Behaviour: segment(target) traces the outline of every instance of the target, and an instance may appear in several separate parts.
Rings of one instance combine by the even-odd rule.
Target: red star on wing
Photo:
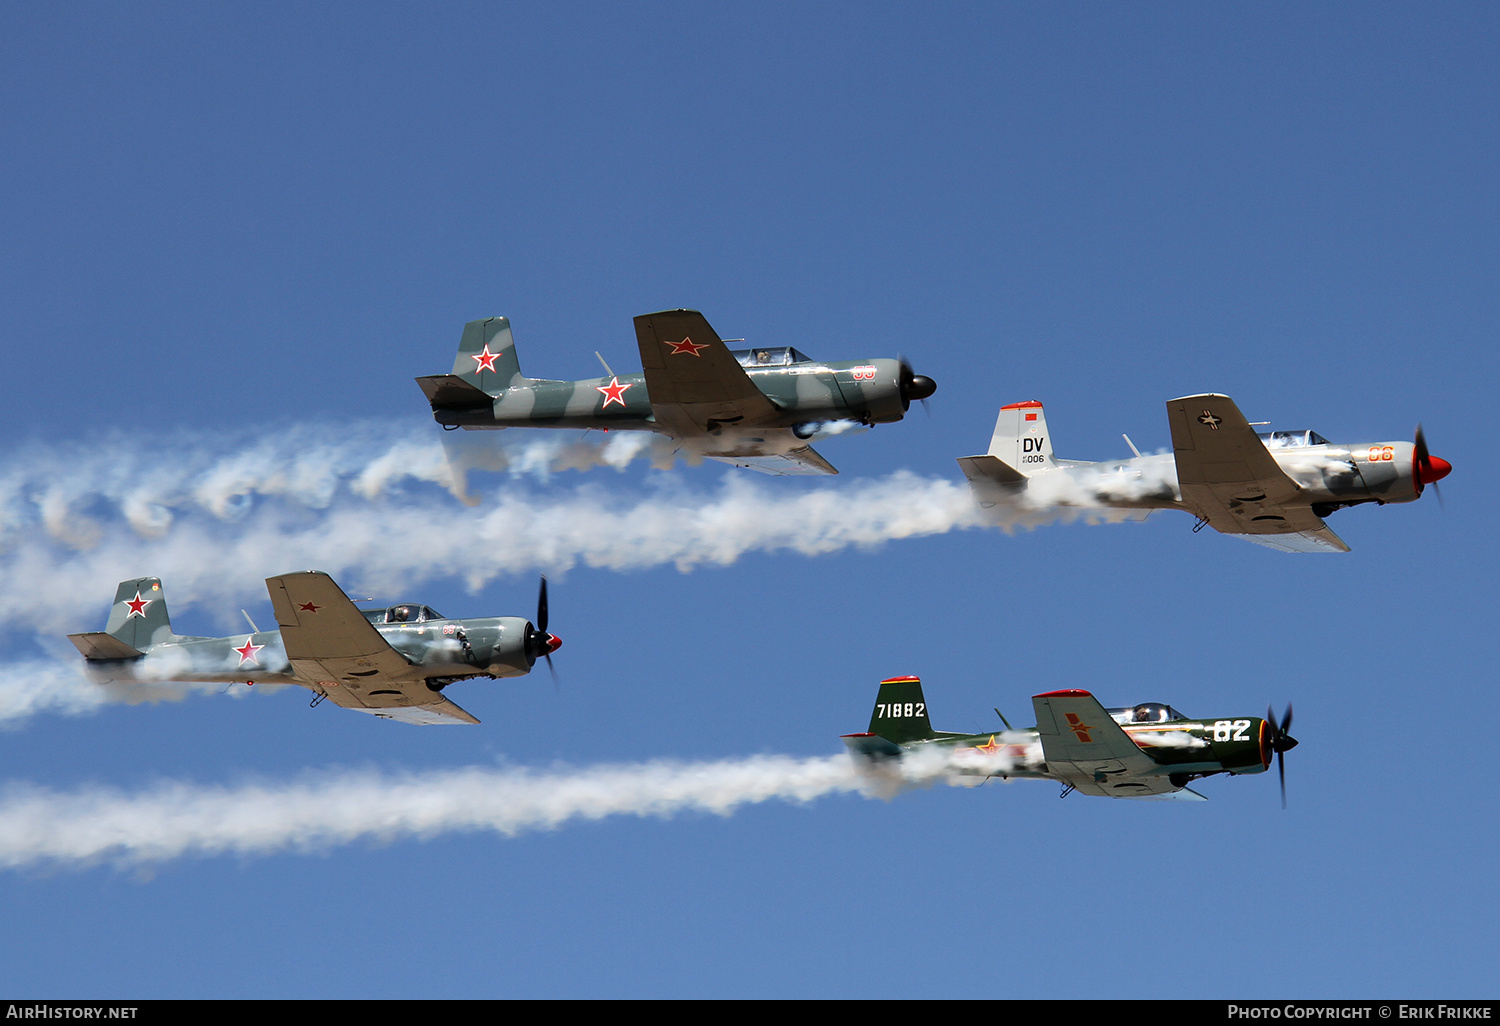
[[[240,656],[238,666],[244,666],[247,661],[258,668],[258,661],[255,654],[266,646],[253,644],[253,637],[247,637],[246,643],[241,647],[233,649]]]
[[[494,362],[503,353],[491,353],[486,342],[481,354],[471,354],[471,358],[477,361],[476,373],[483,370],[495,371]]]
[[[617,377],[612,377],[611,383],[607,386],[594,386],[606,397],[602,408],[606,408],[612,403],[619,403],[622,407],[626,405],[623,398],[623,392],[630,387],[632,387],[632,383],[620,384]]]
[[[700,356],[699,350],[709,348],[708,344],[693,343],[690,338],[686,338],[680,342],[667,341],[664,343],[672,349],[671,355],[688,354],[696,357]]]
[[[144,618],[144,609],[154,600],[144,600],[138,590],[134,598],[126,601],[129,611],[127,615],[127,619],[138,616]]]
[[[320,607],[310,601],[299,605],[298,610],[312,612],[316,612]]]
[[[989,740],[986,744],[974,746],[974,750],[988,754],[994,754],[999,752],[1001,746],[997,744],[995,736],[991,735]]]

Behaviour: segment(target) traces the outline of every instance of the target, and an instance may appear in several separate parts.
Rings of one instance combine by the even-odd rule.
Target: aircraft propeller
[[[548,633],[548,602],[547,579],[543,574],[540,581],[537,613],[534,630],[529,629],[526,638],[526,651],[533,663],[540,657],[546,660],[554,682],[558,682],[558,675],[550,655],[561,646],[562,641],[558,636]]]
[[[1292,720],[1292,707],[1290,702],[1279,726],[1275,718],[1273,709],[1268,705],[1266,723],[1271,733],[1271,749],[1276,753],[1281,786],[1282,808],[1286,809],[1286,792],[1284,758],[1284,753],[1297,746],[1298,741],[1288,733]]]
[[[899,390],[904,409],[908,409],[913,400],[922,401],[925,410],[927,407],[927,399],[936,391],[936,384],[931,378],[921,375],[916,375],[905,356],[899,357],[900,373]]]
[[[1422,426],[1418,424],[1415,434],[1413,462],[1417,493],[1419,498],[1426,484],[1432,484],[1441,506],[1443,502],[1440,490],[1437,486],[1437,482],[1448,475],[1452,469],[1451,463],[1441,458],[1432,456],[1428,449]]]

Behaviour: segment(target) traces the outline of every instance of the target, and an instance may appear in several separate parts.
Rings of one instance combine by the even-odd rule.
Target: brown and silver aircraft
[[[268,578],[266,583],[279,629],[261,632],[252,621],[248,634],[224,638],[181,636],[172,631],[160,579],[151,577],[120,582],[105,630],[68,636],[85,658],[88,675],[96,682],[141,681],[295,684],[315,692],[314,706],[326,699],[341,707],[412,724],[477,724],[479,720],[442,695],[442,689],[459,680],[521,676],[560,647],[561,639],[547,632],[548,604],[545,577],[541,583],[535,624],[522,617],[444,618],[425,605],[409,603],[361,611],[325,572],[307,571]]]

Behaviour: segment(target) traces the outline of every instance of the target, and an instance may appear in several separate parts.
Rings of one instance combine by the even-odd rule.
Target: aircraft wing
[[[1236,534],[1232,536],[1280,551],[1297,553],[1348,552],[1351,548],[1309,511],[1308,517],[1320,526],[1307,530],[1293,533],[1275,534]]]
[[[415,725],[473,725],[481,723],[478,719],[450,700],[438,694],[429,692],[429,703],[421,706],[401,706],[391,705],[379,706],[360,704],[360,697],[343,688],[329,688],[326,692],[330,700],[344,708],[367,713],[377,717]]]
[[[809,445],[782,454],[760,455],[706,455],[707,458],[731,465],[757,471],[773,476],[802,476],[835,475],[839,472]]]
[[[1169,400],[1167,407],[1182,503],[1222,533],[1244,536],[1269,547],[1296,552],[1346,551],[1350,550],[1305,503],[1297,502],[1301,488],[1283,471],[1229,396],[1204,394]]]
[[[1080,690],[1065,690],[1033,696],[1039,736],[1049,773],[1084,793],[1112,797],[1138,797],[1175,791],[1166,777],[1154,772],[1158,764],[1134,742],[1090,693]]]
[[[756,425],[772,419],[778,411],[768,398],[759,390],[701,313],[690,310],[675,310],[642,315],[634,319],[646,384],[656,421],[679,438],[693,438],[727,427]]]
[[[476,718],[429,688],[405,657],[392,648],[328,575],[316,570],[267,578],[266,583],[292,672],[340,706],[407,722],[479,723]]]

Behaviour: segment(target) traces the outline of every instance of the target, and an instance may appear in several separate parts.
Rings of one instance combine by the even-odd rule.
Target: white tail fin
[[[1041,401],[1032,400],[1003,406],[1000,410],[987,454],[994,456],[1026,477],[1057,468]]]

